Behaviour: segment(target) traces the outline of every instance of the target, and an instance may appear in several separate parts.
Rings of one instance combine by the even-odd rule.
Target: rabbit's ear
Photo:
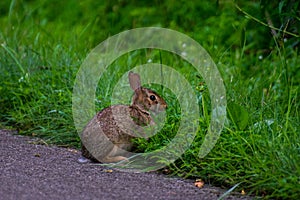
[[[133,90],[135,91],[136,89],[141,88],[141,83],[139,74],[131,72],[129,72],[128,76],[130,85],[132,89]]]

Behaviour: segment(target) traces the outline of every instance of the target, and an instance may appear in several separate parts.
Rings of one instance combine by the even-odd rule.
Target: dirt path
[[[217,199],[225,192],[217,187],[206,186],[201,189],[195,187],[193,181],[167,177],[156,173],[136,173],[122,172],[114,170],[109,170],[103,167],[90,164],[80,164],[76,161],[81,153],[75,150],[50,146],[33,144],[33,139],[26,137],[12,134],[12,132],[0,130],[0,199],[8,200],[13,199],[89,199],[103,199],[107,200],[114,199],[181,199]],[[246,197],[231,196],[226,199],[251,199]]]

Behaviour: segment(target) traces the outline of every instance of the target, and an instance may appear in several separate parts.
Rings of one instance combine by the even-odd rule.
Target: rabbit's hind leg
[[[128,159],[127,158],[123,156],[119,156],[109,157],[108,156],[104,158],[101,160],[103,163],[116,163],[122,161],[128,162]]]
[[[104,157],[101,161],[105,163],[114,163],[118,162],[123,161],[127,162],[128,160],[129,159],[123,156],[117,154],[120,154],[123,150],[121,149],[116,145],[115,144],[113,148],[108,155]]]

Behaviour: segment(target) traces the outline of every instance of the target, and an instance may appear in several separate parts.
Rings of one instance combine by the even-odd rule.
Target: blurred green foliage
[[[299,38],[283,33],[284,30],[289,31],[299,36],[300,25],[299,20],[299,2],[292,0],[271,1],[267,0],[263,1],[230,1],[226,0],[220,1],[176,1],[172,0],[160,1],[154,1],[138,0],[130,1],[126,0],[96,1],[89,0],[81,1],[71,0],[63,2],[58,0],[49,1],[45,0],[39,1],[11,0],[13,1],[2,1],[0,4],[2,20],[2,26],[10,31],[11,26],[26,25],[28,20],[32,21],[34,25],[44,31],[44,34],[58,38],[62,37],[61,31],[65,31],[72,32],[78,41],[83,41],[91,48],[109,36],[119,33],[121,31],[139,27],[154,26],[167,27],[190,34],[194,38],[208,47],[223,44],[226,46],[234,45],[239,46],[246,44],[245,48],[255,52],[261,49],[269,50],[274,47],[274,41],[271,34],[271,29],[260,24],[249,18],[245,18],[243,13],[236,9],[234,5],[238,5],[246,12],[263,22],[269,23],[283,31],[278,31],[276,36],[281,42],[288,38],[288,46],[295,47],[299,45]]]

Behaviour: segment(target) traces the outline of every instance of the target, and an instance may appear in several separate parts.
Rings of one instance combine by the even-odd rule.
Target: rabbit
[[[147,127],[156,125],[149,111],[152,113],[157,114],[166,110],[167,104],[164,99],[155,92],[147,88],[142,87],[140,77],[138,73],[129,72],[128,76],[131,89],[134,91],[131,105],[114,105],[106,108],[97,113],[84,129],[81,134],[82,148],[82,158],[93,161],[105,163],[115,163],[121,161],[128,161],[126,155],[133,147],[132,139],[136,137],[149,137],[144,128]]]

